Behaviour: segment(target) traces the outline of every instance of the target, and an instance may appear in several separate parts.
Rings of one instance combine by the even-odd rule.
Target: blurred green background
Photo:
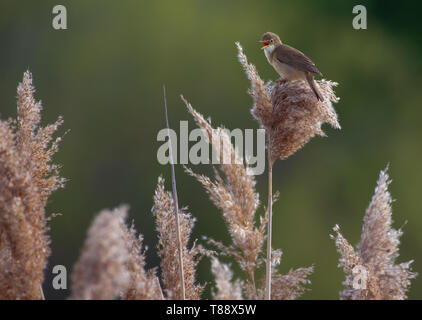
[[[33,73],[37,99],[41,99],[44,105],[43,124],[52,122],[61,114],[65,121],[61,134],[68,130],[55,161],[63,165],[62,175],[69,179],[66,188],[55,193],[48,203],[48,213],[59,212],[63,214],[51,221],[52,254],[44,288],[47,298],[61,299],[68,296],[70,290],[54,291],[51,285],[51,268],[57,264],[65,265],[70,272],[78,256],[90,222],[101,209],[128,203],[131,207],[130,213],[149,248],[148,268],[159,264],[155,248],[157,238],[151,212],[153,194],[159,173],[170,179],[170,168],[157,163],[156,152],[161,143],[156,140],[157,132],[164,127],[162,84],[166,83],[171,124],[178,130],[179,120],[189,120],[191,129],[194,125],[178,95],[183,94],[199,112],[212,119],[214,125],[223,124],[229,128],[258,128],[249,112],[252,102],[246,91],[249,84],[237,60],[234,42],[240,41],[250,61],[255,64],[264,80],[276,79],[276,74],[268,64],[257,42],[264,31],[277,32],[283,41],[303,51],[315,62],[326,78],[340,82],[337,92],[342,100],[336,105],[342,130],[338,131],[324,126],[329,138],[315,138],[308,145],[286,161],[278,161],[274,167],[273,189],[280,191],[280,199],[274,208],[273,247],[282,249],[284,253],[280,268],[284,273],[290,269],[315,264],[311,288],[302,299],[337,299],[344,279],[343,271],[337,267],[339,257],[329,236],[335,224],[339,224],[345,237],[354,245],[359,241],[363,215],[372,196],[379,172],[390,162],[391,191],[394,198],[393,213],[396,228],[404,227],[399,262],[415,259],[413,270],[422,272],[421,196],[422,82],[420,78],[422,63],[421,25],[416,2],[376,1],[124,1],[30,1],[2,0],[0,6],[0,110],[2,119],[16,116],[16,88],[27,68]],[[203,189],[177,165],[176,170],[180,203],[188,206],[197,220],[192,237],[210,236],[228,242],[228,234],[219,212],[209,200]],[[53,5],[64,4],[68,11],[68,30],[55,31],[51,26]],[[357,4],[364,4],[368,11],[368,30],[352,29],[352,7]],[[205,259],[200,263],[199,282],[211,281],[210,262]],[[422,276],[412,282],[409,298],[422,298]],[[266,203],[266,179],[265,175],[257,177],[262,202]],[[198,172],[210,172],[208,168],[194,168]],[[205,297],[210,297],[208,285]]]

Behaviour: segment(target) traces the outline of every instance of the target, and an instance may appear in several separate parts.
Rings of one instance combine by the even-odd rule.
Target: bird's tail
[[[319,91],[316,84],[312,74],[309,72],[306,73],[306,78],[308,82],[311,89],[312,89],[316,96],[318,100],[323,101],[324,99],[320,92]]]

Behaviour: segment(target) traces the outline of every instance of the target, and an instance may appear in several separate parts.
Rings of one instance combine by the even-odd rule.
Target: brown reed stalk
[[[32,76],[30,72],[26,71],[17,91],[18,98],[17,105],[17,120],[0,120],[0,299],[43,299],[42,284],[44,280],[44,271],[50,251],[47,221],[45,206],[50,195],[56,190],[63,187],[65,180],[59,176],[59,166],[52,164],[52,158],[57,151],[61,138],[54,139],[53,135],[63,121],[61,117],[54,123],[42,128],[40,124],[42,107],[41,103],[35,100]]]
[[[272,278],[271,264],[272,260],[272,251],[271,247],[272,229],[272,169],[276,158],[285,159],[294,153],[310,140],[315,135],[325,135],[320,126],[326,121],[339,130],[340,126],[337,120],[337,116],[332,106],[332,102],[339,102],[332,89],[337,83],[322,80],[317,82],[324,99],[323,103],[317,99],[307,83],[303,81],[288,81],[278,80],[275,85],[271,83],[265,84],[257,72],[255,66],[249,63],[240,44],[236,43],[238,51],[238,58],[248,78],[251,82],[251,87],[248,91],[254,102],[251,112],[254,117],[265,130],[267,135],[268,167],[268,220],[267,243],[266,276],[266,287],[265,298],[269,300],[272,296],[271,290]]]
[[[179,274],[181,286],[180,288],[181,292],[181,299],[185,300],[186,296],[185,293],[184,272],[183,261],[182,244],[180,232],[179,211],[178,205],[178,201],[175,172],[173,155],[172,144],[169,125],[168,116],[167,104],[166,93],[166,89],[164,84],[163,89],[165,112],[166,124],[168,132],[169,140],[169,147],[170,159],[172,178],[172,192],[175,218],[177,239],[178,252],[179,264]]]
[[[334,226],[335,236],[331,235],[341,256],[339,264],[346,274],[346,279],[343,283],[345,287],[340,294],[341,299],[348,300],[402,300],[407,298],[406,293],[410,286],[410,280],[416,277],[417,273],[412,272],[410,266],[413,260],[398,264],[394,261],[399,257],[399,238],[403,233],[401,229],[395,230],[392,226],[392,210],[391,206],[392,200],[388,187],[391,182],[387,173],[388,168],[380,172],[375,193],[364,215],[361,239],[355,250],[342,235],[338,225]]]
[[[214,181],[205,175],[196,174],[186,167],[186,171],[197,179],[204,187],[215,205],[221,210],[231,236],[233,244],[227,246],[220,242],[206,237],[209,243],[217,248],[220,254],[233,257],[248,277],[243,285],[244,290],[248,299],[264,299],[265,291],[260,287],[255,278],[255,273],[265,260],[261,256],[265,239],[265,229],[268,219],[268,210],[265,211],[265,215],[260,217],[260,225],[256,223],[256,214],[259,204],[259,196],[255,189],[255,179],[253,175],[248,175],[247,169],[242,162],[238,162],[241,158],[232,144],[226,130],[221,127],[214,129],[182,96],[182,98],[197,124],[203,131],[205,139],[211,144],[219,159],[224,158],[228,155],[229,162],[220,161],[219,170],[214,166],[215,177]],[[280,275],[277,270],[273,270],[274,279],[281,277],[284,281],[273,282],[275,289],[271,297],[273,299],[294,299],[306,290],[304,286],[309,283],[305,278],[313,271],[313,267],[294,270],[287,275]],[[272,262],[276,267],[280,262],[281,252],[277,250],[272,250]],[[272,204],[276,200],[277,194],[272,198]],[[262,282],[265,290],[265,278]],[[226,280],[226,286],[230,286]]]
[[[273,204],[272,197],[273,197],[272,192],[272,171],[273,163],[271,155],[271,148],[267,148],[268,156],[268,209],[267,207],[268,212],[267,235],[267,252],[266,275],[266,285],[265,300],[271,300],[271,287],[272,263],[268,263],[268,261],[272,261],[272,250],[271,246],[272,242],[272,208]],[[268,135],[268,141],[272,141],[269,133]]]

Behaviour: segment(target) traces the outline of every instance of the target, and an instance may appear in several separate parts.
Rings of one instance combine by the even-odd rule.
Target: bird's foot
[[[284,78],[280,78],[276,80],[276,83],[282,84],[287,82],[288,80]]]

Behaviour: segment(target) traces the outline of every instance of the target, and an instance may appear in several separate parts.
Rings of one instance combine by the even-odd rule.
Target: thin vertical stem
[[[179,272],[181,288],[181,299],[185,301],[185,290],[184,275],[183,260],[182,243],[181,239],[179,217],[178,198],[177,193],[175,171],[173,157],[171,136],[170,133],[167,108],[166,91],[165,85],[163,85],[164,100],[166,123],[168,131],[169,141],[169,149],[171,166],[172,178],[172,190],[174,209],[175,220],[176,224],[177,242],[178,250],[179,268]]]
[[[271,300],[271,291],[272,255],[271,242],[272,244],[272,167],[273,163],[271,155],[270,140],[270,135],[268,132],[268,141],[267,145],[268,155],[268,209],[267,207],[268,212],[267,233],[267,250],[266,273],[266,283],[265,300]]]
[[[45,298],[43,290],[42,285],[40,285],[40,292],[41,300],[45,300]]]

